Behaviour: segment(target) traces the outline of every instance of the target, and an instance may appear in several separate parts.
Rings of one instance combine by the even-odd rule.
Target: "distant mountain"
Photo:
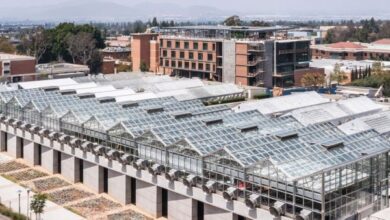
[[[101,0],[85,0],[75,1],[73,0],[68,2],[40,7],[28,7],[8,8],[4,7],[0,8],[0,20],[27,20],[64,21],[64,20],[77,21],[121,21],[141,19],[143,20],[151,18],[155,16],[162,19],[174,19],[189,20],[205,18],[225,17],[230,15],[231,12],[224,11],[211,7],[199,6],[183,7],[175,4],[165,3],[142,3],[132,6],[126,6]]]

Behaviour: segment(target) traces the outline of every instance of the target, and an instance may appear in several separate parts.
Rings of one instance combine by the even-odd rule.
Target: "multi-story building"
[[[15,82],[22,81],[24,77],[25,79],[29,78],[31,80],[35,79],[33,75],[35,72],[36,59],[34,57],[18,55],[10,54],[0,53],[0,69],[1,77],[6,80],[11,82]]]
[[[275,33],[287,29],[279,27],[237,27],[215,26],[184,26],[161,30],[159,35],[143,34],[134,34],[132,42],[132,54],[133,70],[138,71],[142,62],[148,65],[153,72],[184,77],[195,77],[229,83],[253,86],[263,86],[271,88],[275,85],[282,86],[290,86],[295,85],[294,78],[294,71],[309,68],[308,63],[310,59],[310,40],[306,39],[282,40],[274,40]]]
[[[312,45],[311,48],[312,52],[312,56],[314,59],[329,58],[333,59],[354,60],[375,60],[390,61],[390,39],[383,39],[371,43],[349,42],[339,42],[331,44],[319,45]]]

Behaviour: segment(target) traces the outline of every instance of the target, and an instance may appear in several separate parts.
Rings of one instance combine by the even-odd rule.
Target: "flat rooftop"
[[[18,60],[35,60],[35,58],[30,56],[21,55],[11,54],[4,53],[0,53],[0,61],[9,60],[13,61],[13,60],[17,61]]]
[[[199,26],[183,26],[171,27],[163,28],[162,30],[166,29],[167,30],[203,30],[214,31],[212,30],[219,31],[229,31],[248,32],[270,32],[286,30],[292,29],[289,27],[278,26],[266,27],[260,27],[240,26],[236,26],[212,25],[201,25]]]

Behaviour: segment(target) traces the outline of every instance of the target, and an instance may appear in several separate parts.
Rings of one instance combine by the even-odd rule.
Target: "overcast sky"
[[[156,2],[161,3],[165,2],[170,3],[175,3],[184,6],[191,6],[196,5],[211,6],[219,8],[223,10],[238,10],[244,12],[252,12],[268,10],[272,12],[281,10],[282,11],[289,9],[312,10],[316,10],[320,9],[326,12],[350,10],[359,13],[365,10],[373,11],[378,10],[378,11],[389,10],[390,4],[390,0],[77,0],[80,1],[102,1],[118,3],[130,6],[140,3],[147,2]],[[49,4],[57,4],[70,1],[76,1],[74,0],[15,0],[11,1],[7,1],[7,5],[12,6],[40,5]]]

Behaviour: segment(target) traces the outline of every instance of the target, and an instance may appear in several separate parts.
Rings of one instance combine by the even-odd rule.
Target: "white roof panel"
[[[74,85],[78,84],[77,82],[70,78],[63,78],[65,79],[61,79],[43,80],[27,82],[21,82],[17,85],[24,89],[44,88],[46,87],[57,86],[63,86]]]
[[[113,97],[126,96],[131,95],[136,93],[131,89],[117,89],[119,90],[115,90],[106,92],[101,92],[95,93],[95,97],[97,98],[106,97]]]
[[[90,88],[88,88],[76,89],[76,93],[79,94],[92,93],[94,94],[103,92],[107,92],[116,90],[115,87],[114,87],[110,85],[106,85],[108,86],[101,86]]]
[[[257,101],[247,102],[241,104],[232,109],[237,112],[241,112],[253,110],[258,109],[263,115],[271,115],[275,113],[285,113],[292,110],[310,106],[326,103],[330,102],[328,99],[324,98],[316,92],[304,92],[302,93],[297,93],[290,95],[261,100]]]
[[[183,89],[193,88],[198,87],[202,87],[204,86],[203,82],[199,79],[198,78],[194,78],[192,79],[180,80],[176,80],[167,82],[157,83],[154,85],[158,91],[162,91],[160,92],[167,91]]]
[[[90,88],[97,87],[97,84],[93,82],[88,82],[90,83],[81,83],[73,85],[71,85],[59,86],[59,89],[62,90],[68,90],[72,89],[76,90],[77,89]]]
[[[120,96],[115,98],[118,103],[122,102],[133,101],[144,100],[157,98],[156,94],[149,92],[144,92],[142,93],[137,93],[132,95],[126,96]]]
[[[359,118],[343,124],[337,127],[345,133],[349,135],[373,129],[379,133],[381,134],[385,134],[390,133],[390,112],[388,111],[384,111],[386,112],[382,112],[375,114]]]

